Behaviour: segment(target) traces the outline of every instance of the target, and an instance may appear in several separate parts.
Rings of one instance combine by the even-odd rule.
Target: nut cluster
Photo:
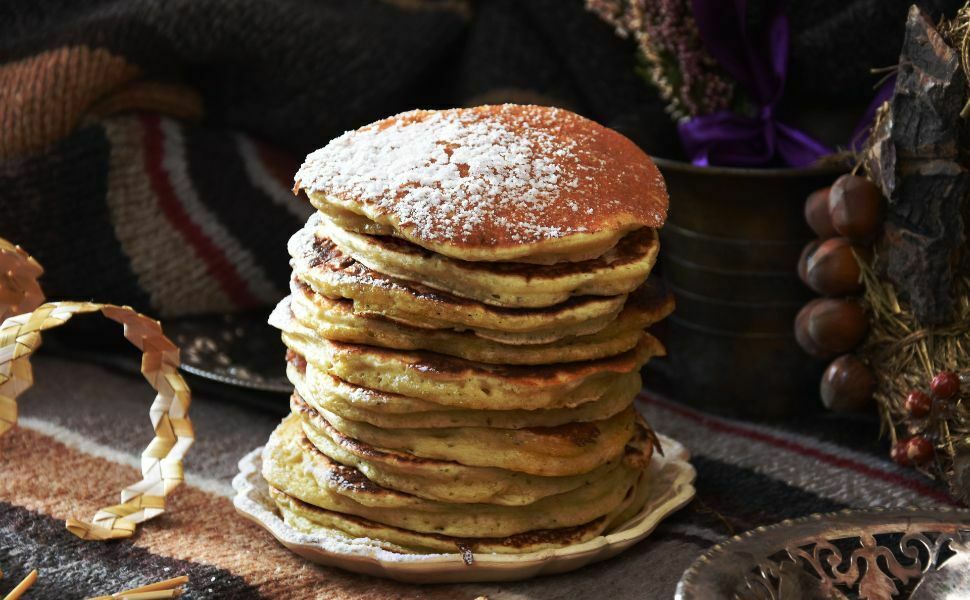
[[[885,212],[885,200],[875,185],[863,177],[844,174],[830,187],[813,192],[805,203],[805,219],[818,237],[804,248],[798,267],[799,276],[806,285],[822,296],[807,303],[795,318],[796,339],[806,352],[818,358],[833,359],[823,375],[820,390],[823,403],[832,410],[843,411],[861,410],[871,405],[876,381],[868,366],[851,352],[863,342],[869,330],[867,314],[858,297],[864,292],[859,259],[869,259],[871,244],[881,231]]]

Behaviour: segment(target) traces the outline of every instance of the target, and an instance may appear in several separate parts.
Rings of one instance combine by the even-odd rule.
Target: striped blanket
[[[186,484],[172,495],[167,514],[145,525],[133,539],[107,543],[81,541],[66,531],[63,520],[70,516],[86,517],[115,499],[118,489],[139,478],[138,456],[153,431],[148,417],[149,389],[139,377],[44,354],[33,359],[37,384],[21,398],[21,424],[0,439],[0,586],[1,596],[32,568],[40,570],[40,579],[27,598],[78,598],[108,593],[184,574],[190,577],[185,598],[271,598],[472,599],[484,596],[491,600],[609,598],[671,598],[679,576],[706,548],[736,533],[792,517],[850,507],[944,506],[954,504],[941,489],[915,472],[889,463],[874,418],[822,416],[769,426],[731,420],[706,414],[649,393],[642,395],[638,405],[658,430],[681,441],[691,450],[698,472],[697,499],[664,523],[654,534],[617,558],[569,574],[515,583],[415,586],[360,576],[310,564],[285,550],[268,533],[233,513],[231,483],[239,457],[264,442],[286,408],[286,397],[280,396],[278,412],[247,408],[213,394],[196,393],[191,410],[198,438],[186,461]]]

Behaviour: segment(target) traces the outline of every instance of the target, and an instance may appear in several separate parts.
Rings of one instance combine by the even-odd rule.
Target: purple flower
[[[644,76],[658,88],[672,117],[681,122],[698,115],[714,113],[729,107],[734,99],[734,85],[724,74],[718,64],[705,48],[698,31],[689,0],[586,0],[587,8],[612,25],[620,36],[634,39],[637,43]]]

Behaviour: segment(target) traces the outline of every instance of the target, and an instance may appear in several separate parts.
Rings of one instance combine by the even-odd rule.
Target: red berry
[[[924,417],[930,413],[933,401],[929,394],[921,391],[915,390],[909,393],[905,401],[905,409],[910,415],[916,418],[920,418]]]
[[[907,444],[905,440],[900,440],[894,444],[891,450],[891,457],[893,461],[902,466],[911,466],[912,463],[908,456],[907,449]]]
[[[906,454],[910,461],[915,464],[923,464],[931,460],[934,453],[934,449],[932,443],[924,437],[920,436],[916,436],[906,441]]]
[[[950,371],[940,371],[932,380],[930,386],[931,391],[936,398],[945,399],[951,398],[959,392],[960,386],[960,381],[958,375]]]

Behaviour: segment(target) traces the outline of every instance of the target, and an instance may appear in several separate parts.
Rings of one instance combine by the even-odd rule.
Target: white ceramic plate
[[[268,493],[268,487],[260,473],[262,448],[256,448],[239,462],[240,473],[232,480],[235,491],[234,505],[239,513],[265,528],[285,547],[315,563],[342,568],[350,571],[412,583],[435,583],[509,581],[570,571],[614,556],[649,535],[664,518],[683,507],[694,497],[695,468],[688,462],[689,455],[684,446],[670,438],[660,435],[665,457],[654,453],[649,469],[652,493],[641,512],[613,531],[577,545],[516,555],[475,553],[473,564],[467,566],[459,553],[437,554],[402,554],[381,549],[373,540],[364,538],[350,542],[320,534],[308,535],[295,530],[283,521]]]

